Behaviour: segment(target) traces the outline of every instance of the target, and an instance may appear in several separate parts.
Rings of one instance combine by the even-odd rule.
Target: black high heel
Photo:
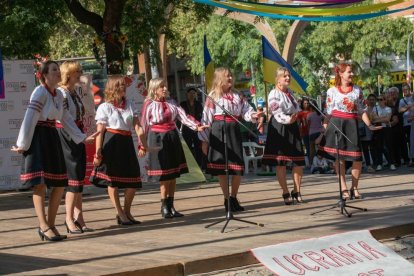
[[[66,221],[64,223],[65,227],[66,225],[67,233],[74,234],[80,234],[84,232],[82,230],[77,228],[75,223],[76,230],[71,230],[68,225]]]
[[[67,239],[67,235],[62,235],[60,234],[55,226],[50,226],[50,228],[54,233],[56,236],[60,236],[62,239]]]
[[[284,200],[285,205],[292,205],[294,203],[292,197],[291,199],[291,195],[289,192],[287,193],[282,194],[282,196]]]
[[[95,230],[91,228],[90,228],[85,225],[83,226],[76,220],[74,220],[74,223],[77,228],[83,232],[81,233],[88,232],[92,232]]]
[[[117,215],[116,217],[118,225],[133,225],[133,222],[129,220],[125,222],[121,220],[121,218]]]
[[[229,199],[230,197],[230,203],[233,207],[233,208],[236,212],[239,211],[245,211],[245,208],[242,206],[240,204],[237,198],[235,197],[231,197],[230,195]]]
[[[167,206],[170,211],[170,213],[171,213],[173,217],[183,217],[184,215],[177,211],[174,206],[174,197],[167,197]]]
[[[346,189],[344,190],[342,190],[342,199],[345,200],[349,199],[350,197],[349,191]]]
[[[293,202],[295,199],[297,203],[304,203],[303,198],[302,200],[301,193],[299,192],[294,192],[294,190],[291,191],[291,195]]]
[[[48,237],[45,233],[53,229],[49,227],[45,230],[42,230],[39,226],[38,230],[38,234],[41,240],[44,241],[44,240],[49,241],[60,241],[64,239],[61,236],[57,235],[52,237]]]
[[[132,224],[141,224],[141,221],[135,220],[134,218],[130,217],[127,215],[127,218],[130,219],[128,220],[132,222]]]
[[[350,200],[357,199],[362,199],[363,197],[360,193],[357,197],[355,194],[355,190],[358,190],[354,188],[351,188],[350,191]]]

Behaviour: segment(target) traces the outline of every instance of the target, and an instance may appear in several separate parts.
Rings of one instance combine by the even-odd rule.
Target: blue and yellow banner
[[[291,75],[291,82],[290,87],[295,93],[305,94],[306,89],[308,85],[299,75],[280,55],[273,47],[267,39],[263,35],[262,38],[263,60],[263,71],[264,81],[270,83],[275,83],[275,78],[277,69],[281,67],[286,67],[289,71]]]
[[[205,76],[205,80],[206,90],[208,94],[211,90],[213,82],[214,74],[214,64],[211,58],[211,56],[207,46],[207,42],[206,35],[204,37],[204,58]]]
[[[3,64],[2,59],[1,48],[0,51],[0,99],[4,99],[5,97],[5,92],[4,77]]]

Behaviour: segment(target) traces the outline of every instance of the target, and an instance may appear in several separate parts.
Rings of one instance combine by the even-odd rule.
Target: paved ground
[[[160,206],[158,187],[146,184],[137,194],[133,207],[133,212],[138,220],[144,221],[141,225],[120,227],[116,225],[114,211],[107,196],[102,190],[92,189],[84,201],[85,216],[91,227],[95,228],[96,232],[70,236],[68,240],[59,243],[41,242],[36,234],[37,224],[31,200],[30,193],[0,193],[0,274],[31,275],[176,275],[200,273],[237,266],[258,263],[247,251],[255,247],[361,229],[377,229],[406,224],[413,223],[414,185],[411,171],[405,168],[394,172],[386,171],[372,175],[366,174],[362,177],[360,190],[365,196],[364,200],[352,201],[352,205],[368,208],[368,212],[355,212],[352,218],[343,217],[335,209],[314,216],[310,213],[329,207],[337,202],[337,184],[335,175],[305,175],[303,182],[303,196],[308,203],[286,207],[282,202],[280,189],[273,177],[246,176],[240,189],[239,198],[247,210],[236,217],[265,224],[263,228],[231,220],[225,233],[220,233],[223,223],[205,230],[206,225],[224,217],[223,199],[217,183],[206,184],[180,185],[176,197],[176,207],[186,215],[184,218],[169,220],[160,219],[159,210]],[[62,205],[57,220],[59,229],[63,234],[64,209]],[[407,231],[414,234],[414,228]]]

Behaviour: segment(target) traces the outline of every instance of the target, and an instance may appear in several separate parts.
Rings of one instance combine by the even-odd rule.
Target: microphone
[[[204,87],[204,84],[194,83],[187,83],[185,86],[188,88],[200,88]]]

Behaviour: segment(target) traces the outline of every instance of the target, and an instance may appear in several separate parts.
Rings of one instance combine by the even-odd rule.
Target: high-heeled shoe
[[[350,197],[349,191],[346,189],[344,190],[342,190],[342,199],[345,200],[349,199]]]
[[[49,241],[60,241],[64,239],[60,236],[56,235],[52,237],[47,236],[45,233],[53,229],[50,227],[44,230],[42,230],[39,226],[38,230],[38,234],[40,238],[43,242],[44,240]]]
[[[67,233],[74,234],[80,234],[84,232],[80,229],[76,228],[77,229],[75,230],[71,230],[68,225],[66,221],[64,223],[65,227],[66,225]],[[76,227],[76,223],[75,226]]]
[[[75,220],[74,219],[74,223],[76,227],[80,230],[82,230],[82,232],[92,232],[95,230],[91,228],[90,228],[85,225],[82,226],[79,221]]]
[[[56,236],[60,236],[62,239],[67,239],[67,235],[62,235],[60,234],[55,226],[50,226],[50,228],[54,233]]]
[[[181,213],[176,210],[174,206],[174,197],[167,197],[167,206],[170,211],[170,213],[171,213],[173,217],[182,217],[185,215]]]
[[[134,223],[129,220],[124,222],[124,220],[123,222],[118,214],[116,217],[116,218],[118,225],[134,225],[132,224]]]
[[[295,192],[293,189],[291,192],[292,201],[296,200],[297,203],[304,203],[303,198],[302,200],[301,193],[299,192]]]
[[[134,218],[127,215],[127,218],[130,219],[128,220],[132,222],[132,224],[141,224],[141,221],[135,220]]]
[[[282,194],[282,196],[284,200],[285,205],[292,205],[294,203],[291,197],[291,195],[289,192],[287,193]]]
[[[233,207],[233,208],[236,212],[239,211],[245,211],[245,208],[242,206],[240,204],[237,198],[235,197],[231,197],[230,195],[229,199],[230,197],[230,203]]]
[[[357,188],[351,188],[350,191],[350,200],[357,199],[362,199],[363,197],[358,191]],[[357,194],[359,195],[356,195],[355,191],[359,193]]]

